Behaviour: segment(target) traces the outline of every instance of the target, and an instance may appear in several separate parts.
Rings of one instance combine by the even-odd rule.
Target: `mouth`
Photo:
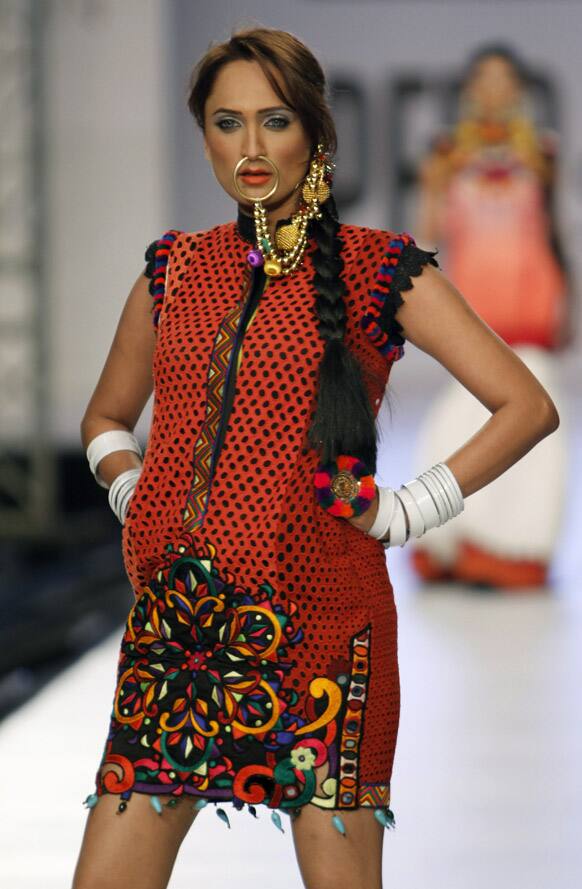
[[[272,177],[272,173],[268,170],[259,169],[257,170],[251,170],[247,169],[239,173],[239,177],[248,185],[253,185],[258,186],[266,184]]]

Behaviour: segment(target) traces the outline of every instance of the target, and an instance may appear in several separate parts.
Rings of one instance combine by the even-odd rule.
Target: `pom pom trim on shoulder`
[[[168,231],[159,239],[149,245],[145,253],[146,267],[143,273],[150,279],[149,286],[149,291],[153,299],[152,314],[154,325],[157,329],[165,295],[167,266],[171,247],[182,231],[172,229]]]
[[[435,257],[437,251],[425,251],[418,247],[412,235],[404,232],[391,239],[377,274],[366,311],[361,320],[361,326],[381,354],[391,361],[399,360],[404,354],[404,338],[402,328],[395,316],[398,308],[404,303],[399,292],[411,289],[413,285],[411,279],[420,275],[424,266],[428,263],[438,267]]]

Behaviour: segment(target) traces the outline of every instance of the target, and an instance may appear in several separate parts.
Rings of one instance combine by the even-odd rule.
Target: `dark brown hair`
[[[334,200],[331,196],[322,206],[322,217],[309,223],[318,248],[313,257],[315,302],[314,311],[318,320],[318,332],[326,344],[319,370],[317,404],[308,436],[310,444],[320,451],[323,462],[335,459],[339,454],[349,454],[364,460],[371,472],[375,472],[377,452],[375,418],[364,383],[360,363],[345,345],[344,338],[347,320],[345,302],[346,286],[342,276],[344,267],[338,219]],[[320,142],[331,155],[336,151],[336,131],[326,95],[326,80],[320,64],[308,48],[292,34],[277,29],[254,28],[235,32],[228,41],[212,46],[195,67],[191,77],[188,106],[200,127],[204,129],[204,109],[218,73],[225,64],[239,60],[254,61],[258,63],[276,93],[298,116],[314,149]]]
[[[226,63],[239,60],[254,61],[258,63],[273,89],[282,101],[295,111],[311,141],[313,150],[320,141],[331,154],[335,152],[337,143],[335,126],[326,97],[326,86],[324,73],[318,61],[306,46],[293,35],[285,31],[263,28],[256,28],[236,32],[229,41],[212,46],[195,67],[191,77],[188,106],[199,126],[204,130],[204,108],[219,71]]]

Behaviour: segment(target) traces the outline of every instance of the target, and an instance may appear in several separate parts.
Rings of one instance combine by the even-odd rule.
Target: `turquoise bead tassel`
[[[208,800],[204,798],[199,798],[195,803],[193,807],[194,810],[197,811],[201,810],[203,808],[208,805]]]
[[[275,826],[283,833],[285,832],[282,826],[281,819],[278,813],[279,812],[273,811],[271,814],[271,819]]]
[[[395,822],[395,818],[394,814],[388,806],[385,810],[386,815],[389,823],[388,827],[394,829],[396,825]]]
[[[87,796],[83,804],[88,808],[93,808],[97,804],[98,800],[98,795],[94,793]]]
[[[162,805],[159,799],[155,794],[150,798],[150,802],[156,813],[162,815]]]
[[[228,816],[226,812],[221,808],[217,808],[216,811],[217,816],[226,824],[229,829],[230,829],[230,824]]]
[[[395,827],[395,820],[394,815],[390,809],[386,808],[387,809],[376,809],[374,812],[374,817],[381,823],[383,827],[391,829]]]
[[[332,818],[332,823],[335,828],[342,836],[346,837],[346,829],[342,819],[339,815],[334,815]]]

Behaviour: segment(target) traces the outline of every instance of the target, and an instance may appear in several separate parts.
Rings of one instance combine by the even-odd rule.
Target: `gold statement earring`
[[[279,228],[276,233],[276,249],[273,244],[268,229],[267,214],[263,202],[275,192],[279,181],[278,170],[272,161],[265,157],[260,158],[268,163],[276,174],[276,184],[268,193],[257,199],[242,192],[238,182],[238,171],[247,158],[242,158],[236,166],[233,176],[236,190],[245,200],[253,202],[257,247],[246,256],[249,264],[254,267],[263,265],[266,276],[273,277],[293,272],[302,261],[306,246],[308,225],[311,219],[321,217],[320,205],[330,197],[333,170],[334,166],[322,144],[318,144],[316,151],[310,163],[309,171],[303,182],[301,205],[288,224]]]

